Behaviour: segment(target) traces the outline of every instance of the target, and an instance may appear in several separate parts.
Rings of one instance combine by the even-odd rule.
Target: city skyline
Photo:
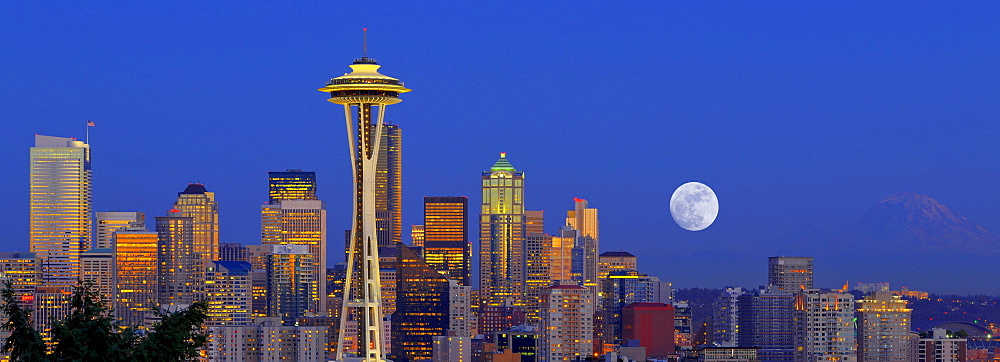
[[[459,18],[405,32],[407,7],[390,11],[385,20],[365,17],[321,31],[291,22],[310,17],[303,8],[278,11],[275,32],[252,29],[267,7],[158,9],[156,5],[131,5],[116,9],[44,9],[44,5],[5,5],[4,14],[27,14],[29,20],[5,19],[0,27],[12,36],[1,44],[14,51],[2,61],[21,72],[8,75],[8,143],[0,147],[0,165],[12,171],[1,180],[9,190],[28,190],[25,153],[33,134],[84,138],[86,119],[96,121],[89,137],[94,157],[94,211],[138,211],[150,219],[164,215],[187,182],[203,182],[219,201],[220,242],[259,243],[259,205],[267,201],[267,172],[294,168],[317,172],[319,198],[328,203],[330,231],[349,227],[350,177],[339,119],[312,89],[317,81],[341,74],[346,63],[360,55],[360,27],[371,28],[369,54],[419,90],[391,112],[391,120],[405,131],[403,231],[421,222],[423,196],[468,196],[477,202],[478,176],[503,150],[525,175],[525,210],[549,210],[546,232],[552,234],[575,196],[602,210],[601,251],[677,254],[677,260],[716,257],[730,269],[704,270],[689,262],[670,269],[646,263],[643,271],[681,287],[764,284],[764,256],[815,256],[817,287],[837,287],[844,281],[887,281],[920,290],[996,294],[996,285],[972,275],[964,286],[929,275],[906,276],[893,271],[899,264],[853,272],[810,244],[810,234],[833,231],[864,215],[864,210],[895,191],[915,191],[937,199],[990,230],[999,231],[997,182],[995,132],[997,68],[986,66],[998,53],[983,34],[1000,34],[980,9],[921,4],[906,8],[864,6],[859,13],[820,7],[657,5],[665,18],[625,15],[637,5],[618,10],[600,7],[567,10],[566,19],[535,23],[541,16],[484,6],[461,9],[475,15],[497,10],[498,18],[532,26],[509,28],[526,41],[518,45],[491,34],[499,19],[480,25]],[[698,234],[680,230],[652,200],[665,203],[674,187],[688,181],[703,181],[717,191],[722,205],[717,223]],[[2,214],[9,228],[0,234],[0,249],[7,251],[27,251],[27,201],[17,197]],[[64,76],[81,85],[81,93],[56,102],[40,87]],[[615,121],[630,92],[652,94],[653,106],[629,108],[626,128]],[[524,84],[537,84],[550,106],[534,104],[532,92],[519,93]],[[57,22],[34,37],[23,32],[39,26],[43,9]],[[232,10],[231,30],[207,21]],[[614,149],[612,139],[637,139],[626,152]],[[144,34],[108,35],[140,22]],[[170,36],[149,26],[193,27]],[[342,259],[336,236],[328,250],[332,263]],[[147,95],[133,99],[133,89],[148,89],[149,81],[159,85]],[[204,45],[191,42],[198,31],[208,35]],[[575,20],[586,23],[564,33],[558,31]],[[888,13],[899,20],[889,25],[877,19]],[[286,56],[260,56],[271,48]],[[557,5],[540,5],[539,10],[556,11]],[[113,17],[135,13],[132,21]],[[298,33],[308,34],[283,46]],[[253,91],[230,92],[233,86]]]

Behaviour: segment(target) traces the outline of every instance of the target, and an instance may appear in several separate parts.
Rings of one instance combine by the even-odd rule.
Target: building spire
[[[363,57],[366,58],[367,58],[367,28],[363,28]]]

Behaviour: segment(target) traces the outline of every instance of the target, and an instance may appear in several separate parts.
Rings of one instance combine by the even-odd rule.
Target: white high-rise
[[[41,266],[41,284],[52,287],[73,287],[80,275],[80,254],[88,248],[92,240],[93,225],[92,218],[92,190],[91,157],[89,145],[73,138],[69,138],[35,135],[35,146],[30,149],[29,242],[30,251],[36,254]]]

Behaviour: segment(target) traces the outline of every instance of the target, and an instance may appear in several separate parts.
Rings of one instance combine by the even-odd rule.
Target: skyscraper
[[[276,204],[283,200],[318,200],[316,195],[317,187],[316,175],[315,172],[308,172],[297,169],[290,169],[285,171],[280,171],[268,172],[269,183],[269,199],[268,204]]]
[[[545,234],[544,229],[544,210],[526,210],[525,212],[526,226],[525,231],[526,235],[539,234]]]
[[[567,285],[556,285],[545,289],[542,294],[542,300],[543,304],[540,327],[542,336],[539,342],[538,353],[539,361],[582,360],[592,356],[593,350],[593,320],[594,308],[593,295],[590,289],[573,284]]]
[[[412,246],[415,247],[423,248],[424,244],[424,225],[411,225],[411,238]]]
[[[115,315],[121,325],[134,327],[142,325],[146,316],[157,310],[158,298],[158,232],[148,231],[144,228],[125,228],[114,233],[116,273]]]
[[[641,346],[647,348],[647,356],[665,358],[675,353],[673,333],[671,325],[674,320],[674,308],[670,305],[663,303],[632,303],[622,308],[623,340],[638,339]]]
[[[588,201],[584,199],[574,198],[575,209],[567,211],[566,225],[580,231],[575,246],[574,255],[578,255],[579,260],[573,262],[579,266],[579,271],[583,285],[593,290],[597,295],[598,289],[598,261],[599,239],[599,226],[597,209],[588,207]]]
[[[393,361],[406,361],[428,359],[432,358],[433,337],[446,335],[449,328],[450,288],[449,279],[426,263],[414,250],[399,242],[397,258],[397,292],[396,311],[392,316],[392,341]]]
[[[29,252],[0,252],[0,282],[11,282],[14,292],[15,297],[23,304],[22,307],[30,307],[30,301],[37,285],[39,287],[39,263],[34,254]]]
[[[267,273],[268,277],[267,291],[268,315],[281,318],[285,325],[295,325],[296,320],[307,313],[318,313],[321,299],[317,292],[316,285],[322,282],[314,279],[314,257],[307,245],[284,244],[282,245],[272,245],[272,251],[269,256]]]
[[[513,167],[506,157],[506,153],[501,153],[500,157],[488,171],[482,173],[482,199],[480,223],[480,285],[483,305],[498,305],[507,304],[525,306],[523,261],[524,257],[523,245],[526,224],[524,204],[524,174]]]
[[[773,286],[775,290],[781,290],[795,292],[804,289],[813,289],[813,257],[769,257],[769,264],[768,285]]]
[[[855,316],[854,298],[851,294],[815,289],[807,289],[797,292],[795,306],[795,361],[857,361],[856,335],[853,320]]]
[[[199,183],[191,183],[182,192],[178,193],[178,197],[174,205],[174,209],[180,212],[179,216],[192,217],[193,249],[194,256],[205,264],[209,262],[218,260],[219,236],[219,207],[216,201],[214,192],[208,192],[204,185]]]
[[[166,305],[190,305],[196,300],[194,293],[199,285],[197,280],[202,265],[194,252],[194,222],[192,217],[180,216],[180,212],[172,211],[170,216],[156,217],[156,229],[158,240],[158,296],[159,304]]]
[[[107,248],[93,248],[85,252],[81,253],[80,261],[81,265],[81,272],[80,279],[92,281],[99,292],[104,301],[110,304],[114,300],[116,272],[113,249]]]
[[[401,216],[402,208],[402,157],[401,144],[402,136],[400,126],[386,122],[382,127],[381,143],[379,147],[379,154],[375,176],[375,201],[376,225],[380,247],[392,247],[398,242],[402,242],[402,220]]]
[[[97,235],[96,242],[93,248],[113,248],[113,233],[123,228],[145,228],[145,217],[143,213],[139,212],[127,212],[116,211],[112,212],[96,212],[96,223]]]
[[[540,312],[542,290],[552,285],[551,273],[550,269],[551,263],[551,254],[553,235],[532,233],[526,236],[523,249],[525,254],[524,272],[525,274],[525,297],[527,305],[526,310],[528,317],[533,323],[537,323]]]
[[[376,222],[376,172],[381,153],[381,141],[384,128],[384,115],[387,106],[401,102],[398,95],[410,91],[400,80],[377,73],[380,65],[366,55],[354,61],[351,73],[331,79],[320,91],[331,93],[330,102],[344,106],[354,179],[354,199],[353,218],[347,264],[346,289],[340,323],[336,359],[340,360],[347,354],[344,349],[350,315],[356,315],[358,319],[359,350],[355,355],[369,361],[377,361],[386,359],[383,347],[378,247],[385,243],[379,243]]]
[[[325,279],[325,274],[327,266],[326,257],[326,238],[327,214],[324,202],[317,200],[282,200],[275,203],[261,206],[261,241],[263,245],[302,245],[307,246],[313,263],[312,270],[314,274],[312,279],[318,282],[311,284],[316,290],[310,293],[324,297],[327,293]],[[321,299],[315,308],[325,314],[325,298]]]
[[[91,157],[89,145],[77,139],[35,135],[35,145],[30,151],[29,241],[30,251],[35,254],[41,265],[41,284],[51,287],[71,287],[76,284],[80,272],[79,255],[91,245],[93,228],[92,217],[92,190]]]
[[[856,315],[857,319],[858,361],[895,361],[902,362],[911,360],[910,326],[912,310],[907,307],[907,300],[888,292],[875,292],[863,299],[858,301]]]
[[[253,267],[246,261],[216,261],[209,264],[205,271],[206,287],[206,298],[208,302],[208,306],[206,326],[242,326],[251,324],[252,284],[251,273]]]
[[[429,265],[439,271],[447,272],[450,279],[456,280],[462,285],[471,286],[471,247],[468,241],[468,224],[467,220],[468,206],[468,197],[424,197],[424,257]]]
[[[774,361],[794,361],[794,336],[795,324],[794,320],[795,298],[791,292],[781,291],[769,291],[765,289],[755,293],[748,293],[738,297],[737,308],[737,320],[740,327],[737,333],[737,346],[742,347],[760,347],[758,354],[761,360]]]
[[[742,287],[726,287],[713,304],[713,313],[711,334],[713,343],[723,347],[735,347],[737,340],[737,334],[739,327],[738,314],[739,316],[739,297],[747,292]]]

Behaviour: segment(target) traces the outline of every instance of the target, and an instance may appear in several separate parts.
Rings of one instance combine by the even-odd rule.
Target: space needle
[[[401,102],[397,95],[410,91],[400,80],[380,74],[377,62],[367,56],[366,29],[363,57],[354,60],[350,73],[332,79],[318,91],[330,93],[330,102],[343,105],[349,146],[353,161],[354,197],[353,222],[351,232],[336,355],[336,361],[387,361],[384,350],[381,303],[380,271],[376,227],[375,202],[375,178],[386,106]],[[345,355],[344,349],[348,318],[353,315],[357,319],[358,349],[356,355]]]

